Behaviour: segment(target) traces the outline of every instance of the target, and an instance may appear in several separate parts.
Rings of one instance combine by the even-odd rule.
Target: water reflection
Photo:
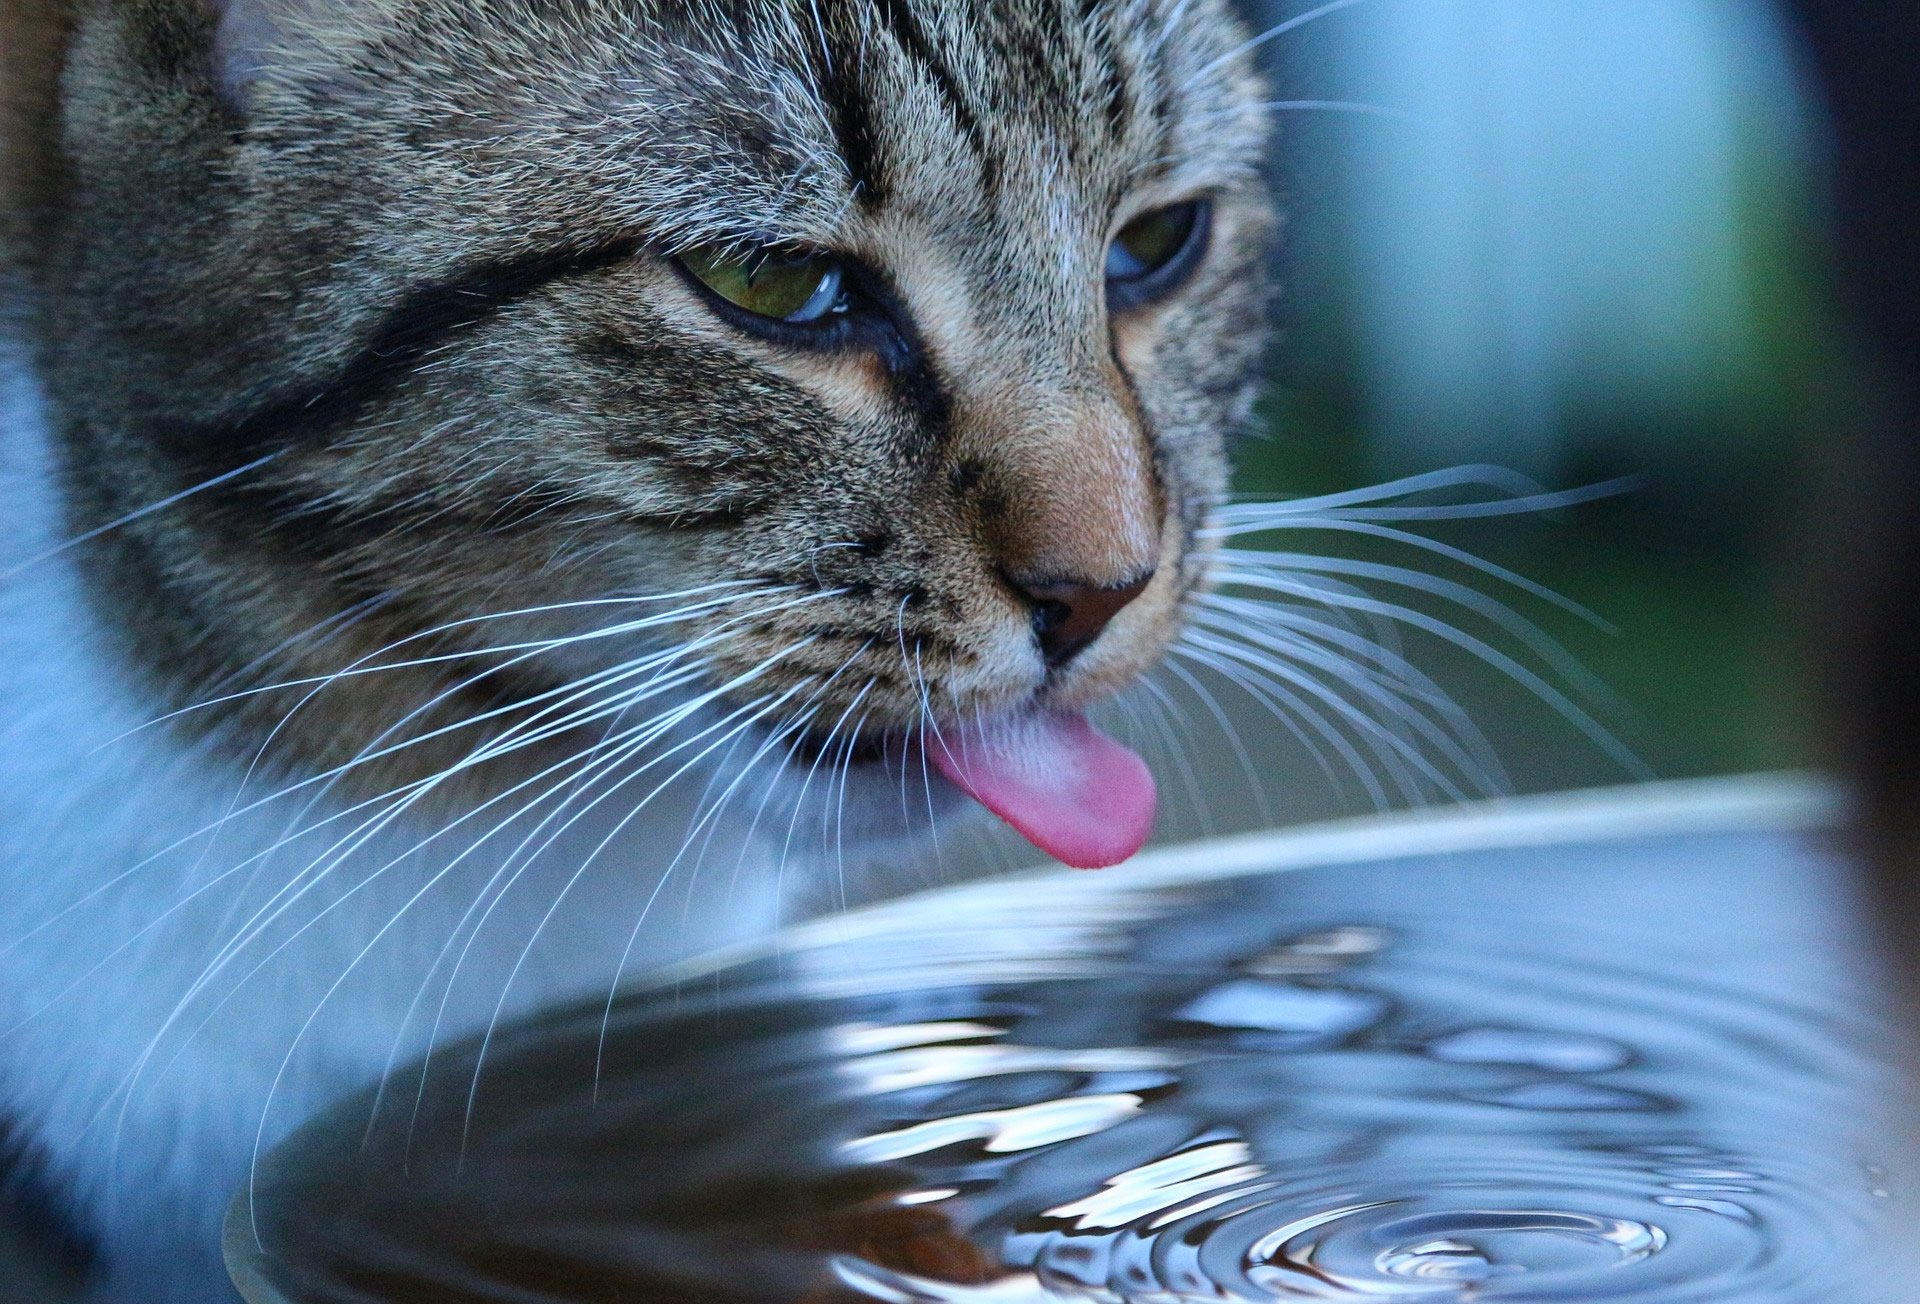
[[[1148,1304],[1267,1299],[1740,1301],[1744,1304],[1900,1298],[1875,1262],[1899,1179],[1880,1116],[1888,1035],[1856,960],[1844,871],[1813,833],[1776,827],[1707,790],[1679,820],[1625,800],[1577,841],[1458,834],[1449,854],[1336,855],[1321,847],[1322,867],[1263,872],[1245,843],[1208,868],[1167,861],[1108,876],[1045,876],[942,894],[791,934],[776,953],[535,1021],[479,1047],[455,1048],[304,1131],[270,1160],[230,1226],[230,1251],[257,1301],[962,1301]],[[1797,823],[1807,809],[1781,797],[1770,822]]]

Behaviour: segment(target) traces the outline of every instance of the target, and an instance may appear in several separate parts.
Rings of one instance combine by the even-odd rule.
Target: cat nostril
[[[1048,599],[1035,602],[1032,617],[1032,627],[1036,638],[1045,650],[1057,635],[1073,618],[1073,609],[1067,602]]]
[[[1117,613],[1144,592],[1152,577],[1151,572],[1127,584],[1101,587],[1067,583],[1027,584],[1014,580],[1015,587],[1033,603],[1033,629],[1046,663],[1052,668],[1062,667],[1097,639]]]

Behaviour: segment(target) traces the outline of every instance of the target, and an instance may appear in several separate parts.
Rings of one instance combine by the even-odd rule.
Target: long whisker
[[[932,736],[944,749],[945,743],[941,737],[937,718],[932,708],[931,691],[921,662],[922,646],[916,639],[911,665],[913,678],[918,687],[919,703],[919,726],[914,732],[926,801],[930,834],[934,847],[936,871],[944,880],[944,862],[939,841],[938,824],[934,806],[933,787],[927,752],[927,739]]]
[[[1413,744],[1343,697],[1338,691],[1280,658],[1243,644],[1194,631],[1191,645],[1243,662],[1285,682],[1322,703],[1338,717],[1345,720],[1381,762],[1387,765],[1409,800],[1419,800],[1421,787],[1410,779],[1416,772],[1453,800],[1465,800],[1468,794],[1448,777]],[[1387,705],[1386,701],[1372,696],[1361,682],[1345,681],[1340,686],[1360,692],[1377,706]],[[1452,742],[1436,730],[1428,739],[1442,745]],[[1417,715],[1403,717],[1408,723],[1423,722]]]
[[[1536,481],[1510,469],[1492,464],[1464,464],[1343,491],[1298,498],[1225,503],[1215,511],[1226,517],[1237,511],[1267,513],[1274,515],[1312,513],[1380,503],[1444,489],[1485,488],[1507,495],[1506,499],[1462,504],[1409,507],[1391,510],[1447,513],[1441,516],[1423,516],[1417,519],[1454,519],[1453,513],[1474,515],[1522,513],[1560,504],[1561,494],[1551,493]],[[1572,490],[1570,494],[1590,494],[1588,490]]]
[[[382,865],[295,933],[294,937],[400,863],[487,810],[511,798],[533,784],[576,763],[577,758],[569,757],[463,813],[460,817],[434,829],[431,833]],[[794,649],[788,649],[741,676],[628,730],[627,754],[649,744],[715,699],[761,673]],[[308,882],[283,902],[270,902],[250,923],[249,931],[227,944],[218,963],[232,955],[343,862],[346,855],[365,843],[369,834],[357,834],[353,843],[341,851],[339,843],[322,856],[328,861],[324,868],[304,874]],[[443,879],[479,847],[512,822],[527,807],[523,804],[468,845],[468,849],[440,868],[427,882],[428,888]],[[381,814],[381,828],[392,821],[403,807],[417,801],[423,790],[415,790],[396,808]],[[538,801],[567,785],[565,780],[534,800]],[[664,756],[641,766],[640,773],[664,760]],[[282,950],[294,938],[288,938],[268,958]]]
[[[128,1084],[129,1090],[133,1082],[137,1080],[147,1059],[158,1046],[174,1022],[184,1010],[188,1004],[211,977],[225,967],[228,957],[238,954],[239,949],[253,936],[257,936],[264,927],[285,912],[296,901],[331,872],[332,866],[342,863],[342,859],[359,845],[363,845],[366,839],[396,818],[399,813],[415,803],[424,792],[429,790],[437,783],[444,780],[448,772],[443,772],[422,785],[415,785],[414,791],[394,803],[390,807],[349,836],[345,843],[336,843],[333,851],[322,857],[323,861],[331,857],[331,864],[321,866],[319,862],[315,862],[316,871],[303,872],[288,888],[294,888],[304,878],[308,885],[299,888],[288,895],[285,889],[275,897],[280,898],[275,902],[269,902],[267,907],[263,907],[263,914],[257,914],[254,921],[229,943],[223,950],[222,955],[204,970],[200,979],[196,980],[187,993],[176,1006],[174,1014],[170,1016],[143,1053],[129,1078]],[[369,883],[383,874],[401,859],[417,850],[417,847],[406,852],[352,888],[338,900],[328,906],[306,924],[297,929],[293,937],[296,938],[317,923],[319,919],[332,912],[357,893]],[[467,816],[475,814],[499,800],[512,795],[511,790],[492,801],[484,803],[476,811],[469,811],[467,815],[438,830],[418,845],[424,845],[447,833],[452,828],[466,821]],[[290,938],[274,949],[273,954],[277,954],[294,939]],[[451,870],[451,865],[442,870],[441,874],[435,876],[434,882]],[[124,1123],[125,1113],[125,1103],[123,1103],[121,1116]],[[234,992],[244,985],[245,979],[235,987]],[[130,1101],[131,1095],[124,1095],[123,1102]],[[456,857],[455,863],[464,858],[465,853],[460,857]],[[548,773],[560,767],[549,767]],[[227,998],[223,998],[219,1005],[224,1005]],[[454,771],[463,768],[462,766],[455,766]],[[515,785],[516,790],[526,785]],[[256,966],[253,972],[257,972],[260,966]],[[624,695],[631,699],[631,693]],[[405,914],[404,907],[399,914]],[[383,934],[387,929],[381,929]],[[234,993],[230,992],[229,998]],[[487,749],[481,749],[483,753]],[[673,716],[675,712],[668,715]]]
[[[321,882],[344,859],[344,855],[366,842],[363,836],[325,868],[316,873],[309,871],[295,879],[297,885],[302,877],[308,881],[288,897],[285,888],[279,896],[285,896],[284,900],[277,899],[258,912],[245,931],[229,942],[176,1003],[174,1011],[150,1041],[147,1048],[139,1058],[124,1089],[124,1093],[130,1093],[133,1086],[143,1074],[144,1066],[174,1024],[184,1012],[188,1005],[216,974],[226,967],[252,939],[261,935],[266,927],[285,914],[293,905]],[[261,958],[207,1014],[189,1034],[180,1050],[176,1051],[170,1065],[213,1016],[256,974],[303,935],[406,859],[427,844],[445,835],[453,825],[440,828],[423,840],[381,866],[327,905]],[[390,919],[349,967],[349,972],[378,940],[384,936],[421,899],[491,836],[491,831],[470,845],[467,850],[442,867],[426,881]],[[349,974],[345,971],[322,999],[322,1007]],[[512,792],[504,793],[469,814],[474,814],[510,796]],[[130,1094],[123,1094],[121,1118],[124,1125],[125,1112],[131,1098]],[[381,818],[382,827],[398,814],[396,810],[385,813]],[[562,767],[550,767],[549,773]],[[465,817],[454,824],[464,822]],[[516,789],[527,785],[516,785]]]
[[[779,707],[782,701],[799,688],[797,684],[781,697],[732,723],[749,708],[740,708],[704,733],[725,724],[731,725],[719,738],[691,756],[631,807],[616,825],[578,865],[534,927],[519,956],[501,984],[501,990],[475,1056],[462,1135],[463,1156],[486,1057],[511,990],[539,938],[569,894],[605,850],[660,793],[728,741]],[[663,871],[641,912],[642,922],[664,888],[670,875]],[[633,780],[630,775],[592,803],[598,805]]]
[[[872,713],[868,711],[863,713],[848,731],[839,762],[839,794],[834,810],[834,851],[840,910],[844,913],[850,907],[846,879],[845,842],[846,801],[853,763],[854,750]],[[870,680],[861,697],[874,686],[874,681]]]
[[[657,596],[567,602],[468,617],[416,632],[362,655],[347,667],[329,673],[261,685],[207,699],[150,719],[119,737],[123,737],[191,714],[256,696],[312,686],[324,686],[347,679],[515,653],[523,654],[513,664],[537,654],[602,639],[626,636],[686,620],[697,613],[748,598],[792,591],[792,586],[730,593],[634,621],[626,621],[564,636],[454,651],[398,661],[376,661],[381,657],[413,643],[488,622],[609,606],[631,606],[639,603],[697,595],[724,588],[736,588],[747,582],[731,582]],[[118,737],[101,745],[111,747]]]
[[[261,1148],[264,1143],[265,1130],[271,1108],[271,1102],[299,1045],[323,1009],[346,980],[372,950],[425,895],[428,891],[451,871],[451,865],[441,869],[411,895],[408,899],[368,941],[360,950],[336,979],[322,995],[312,1011],[297,1032],[267,1093],[268,1104],[263,1108],[260,1123],[256,1133],[253,1166],[256,1170]],[[313,919],[302,925],[296,932],[296,937],[315,925],[321,917],[338,908],[347,898],[363,889],[374,879],[400,861],[396,858],[352,888],[338,900],[329,904]],[[663,762],[675,753],[684,750],[715,729],[720,728],[723,721],[678,744],[660,756],[642,766],[643,771]],[[721,743],[715,743],[688,761],[654,789],[640,804],[644,805],[674,780]],[[794,649],[790,649],[769,658],[753,671],[737,678],[743,680],[754,678]],[[739,687],[739,682],[733,682],[712,690],[708,697],[713,698]],[[424,841],[430,841],[440,836],[446,830],[438,830]],[[575,876],[576,881],[580,874],[585,872],[587,866],[583,864]],[[637,777],[637,773],[621,781],[622,785]],[[275,950],[281,950],[294,939],[290,938]],[[503,990],[502,1005],[506,998]],[[489,1036],[493,1029],[489,1024]],[[478,1069],[476,1064],[476,1087]],[[497,1021],[498,1006],[495,1015]],[[727,735],[723,735],[722,743]]]
[[[349,770],[404,749],[401,745],[380,750],[374,745],[475,681],[452,686],[421,707],[409,712],[349,762],[305,777],[236,808],[231,806],[219,819],[185,834],[105,881],[0,948],[1,956],[105,895],[127,879],[164,859],[169,853],[213,832],[230,819],[254,812],[303,789],[316,789],[308,809]],[[352,816],[409,789],[431,787],[520,745],[530,745],[560,735],[581,722],[569,715],[544,730],[521,729],[508,731],[493,747],[477,750],[461,765],[409,785],[359,801],[312,825],[301,826],[301,834]],[[581,680],[544,692],[412,737],[404,746],[416,745],[501,716],[524,713],[529,705],[549,699],[560,699],[554,709],[564,706],[580,691]],[[735,617],[700,640],[655,655],[638,663],[629,662],[589,677],[595,681],[663,669],[690,651],[722,638],[731,627],[745,619],[783,609],[785,605]],[[237,871],[260,861],[292,839],[292,832],[233,867],[167,911],[169,915]],[[664,687],[690,682],[700,671],[697,665],[680,671]],[[830,596],[831,592],[792,600],[792,606]],[[534,723],[551,713],[550,709],[532,713]],[[115,953],[148,930],[144,929]],[[295,824],[304,816],[295,814]]]
[[[1384,539],[1436,554],[1492,577],[1561,608],[1605,632],[1618,633],[1617,627],[1577,602],[1516,572],[1456,547],[1409,532],[1333,514],[1251,525],[1241,528],[1219,527],[1219,536],[1293,529],[1351,533]],[[1222,550],[1235,558],[1244,559],[1260,558],[1266,554],[1231,550]]]
[[[363,1142],[370,1138],[379,1116],[395,1064],[416,1013],[440,967],[462,937],[474,912],[488,899],[496,883],[514,862],[510,854],[475,894],[475,899],[451,928],[444,943],[425,972],[398,1024],[380,1075]],[[584,790],[591,776],[594,761],[618,739],[630,735],[622,726],[625,710],[614,717],[592,748],[586,753],[583,764],[567,782],[576,794]],[[429,1060],[452,993],[453,979],[450,975],[426,1043]],[[523,803],[521,813],[529,812],[562,784]],[[426,1066],[423,1066],[415,1107],[416,1120],[426,1085]],[[484,834],[472,844],[478,846],[490,835]]]
[[[510,878],[505,887],[495,888],[510,871],[516,880],[520,871],[535,858],[556,838],[588,811],[583,810],[552,834],[541,847],[527,855],[529,845],[584,792],[588,784],[624,765],[626,760],[651,744],[662,733],[657,720],[624,729],[613,727],[585,754],[585,762],[577,772],[563,784],[558,784],[535,797],[475,839],[469,850],[481,845],[563,787],[571,787],[574,795],[561,801],[559,805],[535,824],[514,850],[507,855],[451,930],[447,941],[424,977],[390,1050],[387,1064],[382,1073],[380,1095],[384,1094],[385,1084],[413,1013],[441,963],[464,934],[468,940],[447,980],[428,1040],[430,1058],[454,985],[467,954],[493,908],[513,884]],[[469,931],[468,926],[475,913],[484,907],[486,913]],[[629,704],[621,707],[614,724],[629,708]],[[680,715],[676,713],[669,725],[677,722]]]
[[[230,482],[275,460],[285,450],[276,450],[232,470],[220,474],[72,537],[1,572],[0,582],[10,580],[25,571],[65,552],[146,517],[167,509],[194,496]]]
[[[820,765],[849,719],[876,685],[876,681],[870,679],[840,713],[825,738],[820,741],[819,748],[802,781],[783,845],[779,868],[776,874],[776,897],[783,891],[785,872],[800,818],[804,810],[805,799]],[[872,647],[872,639],[849,657],[843,671]]]
[[[1262,826],[1272,826],[1275,817],[1265,789],[1239,730],[1213,693],[1196,677],[1176,660],[1168,659],[1162,663],[1167,672],[1175,676],[1203,705],[1231,747],[1256,806]],[[1153,683],[1150,677],[1144,682]]]
[[[1192,619],[1221,633],[1251,641],[1284,653],[1303,645],[1322,645],[1341,655],[1343,668],[1375,678],[1384,685],[1424,703],[1448,718],[1451,726],[1465,734],[1474,728],[1468,715],[1441,688],[1394,647],[1359,634],[1346,622],[1328,619],[1309,609],[1290,604],[1237,598],[1221,594],[1205,594],[1193,600]],[[1330,615],[1342,615],[1336,608]]]
[[[1322,586],[1282,578],[1274,574],[1230,572],[1226,582],[1316,599],[1358,611],[1377,614],[1437,636],[1467,652],[1522,685],[1635,776],[1652,777],[1647,767],[1591,716],[1537,674],[1487,642],[1452,625],[1411,608],[1381,601],[1354,592],[1336,593]],[[1556,661],[1565,657],[1557,650]]]
[[[1474,754],[1473,766],[1504,790],[1504,773],[1490,746],[1464,710],[1427,677],[1395,653],[1339,627],[1305,617],[1278,606],[1214,597],[1194,613],[1194,621],[1218,635],[1251,643],[1283,657],[1291,657],[1327,671],[1341,681],[1354,683],[1369,693],[1381,693],[1406,704],[1420,703],[1433,711],[1444,724],[1449,734]]]
[[[1478,733],[1467,726],[1464,746],[1455,732],[1441,726],[1410,701],[1398,684],[1367,673],[1354,673],[1354,666],[1339,656],[1307,644],[1244,638],[1241,631],[1228,631],[1205,645],[1219,652],[1236,639],[1304,669],[1321,671],[1334,685],[1356,695],[1388,721],[1395,721],[1411,729],[1489,796],[1505,790],[1505,775],[1479,743]],[[1236,658],[1265,668],[1267,663],[1238,652],[1231,652]]]
[[[1373,769],[1345,735],[1316,708],[1282,685],[1252,678],[1234,659],[1194,645],[1190,640],[1184,640],[1169,649],[1174,655],[1188,658],[1208,667],[1228,679],[1283,721],[1296,717],[1310,731],[1335,752],[1362,786],[1372,805],[1383,810],[1391,804]],[[1322,758],[1322,767],[1331,781],[1333,777]],[[1318,759],[1318,750],[1309,746]]]
[[[1223,66],[1246,53],[1279,37],[1333,13],[1364,2],[1364,0],[1330,0],[1316,8],[1275,25],[1204,65],[1187,79],[1181,86],[1182,92],[1190,91],[1200,82]]]
[[[1192,808],[1196,812],[1203,837],[1215,834],[1215,823],[1190,751],[1198,752],[1197,744],[1188,721],[1167,699],[1164,690],[1144,676],[1135,683],[1146,696],[1139,704],[1181,780]],[[1131,703],[1121,697],[1115,703],[1130,714]]]
[[[729,888],[729,898],[737,885],[739,875],[751,842],[779,781],[780,775],[791,763],[818,709],[816,704],[871,644],[871,640],[862,649],[850,656],[812,692],[763,745],[754,762],[766,751],[777,745],[783,733],[792,737],[785,757],[771,778],[742,840],[742,848],[736,860],[733,881]],[[609,986],[596,1055],[595,1088],[596,1098],[612,1011],[621,981],[652,904],[651,897],[634,924]]]
[[[1325,739],[1313,732],[1305,714],[1296,708],[1295,698],[1282,687],[1268,684],[1253,677],[1245,668],[1228,658],[1218,657],[1182,642],[1171,646],[1168,664],[1171,668],[1184,659],[1218,675],[1246,695],[1282,725],[1305,749],[1329,784],[1337,789],[1341,782],[1322,745]],[[1383,794],[1376,803],[1384,802]]]
[[[191,834],[133,866],[61,912],[52,919],[43,922],[35,931],[48,926],[56,920],[112,886],[185,842],[214,830],[238,815],[258,809],[305,787],[314,787],[315,791],[306,808],[294,814],[289,825],[289,832],[266,849],[270,854],[295,836],[295,828],[304,831],[316,826],[301,826],[300,822],[319,800],[334,787],[338,779],[357,766],[399,750],[404,747],[379,748],[378,744],[405,728],[411,721],[471,686],[480,676],[455,684],[406,715],[364,746],[354,759],[331,770],[311,775],[243,806],[236,807],[232,802],[220,820]],[[568,685],[520,702],[508,704],[494,710],[466,717],[455,723],[412,738],[404,746],[416,745],[502,715],[524,713],[526,707],[543,699],[559,696],[563,706],[567,700],[564,695],[576,692],[580,686],[578,681],[573,685]],[[662,673],[675,659],[698,647],[702,640],[693,644],[684,644],[679,648],[669,650],[653,659],[643,659],[639,667],[642,671],[656,661]],[[526,726],[539,721],[547,712],[543,710],[531,713],[531,718],[522,720],[518,727],[523,741],[530,745],[555,732],[564,732],[565,725],[545,734],[526,734]],[[324,824],[339,818],[350,818],[353,813],[369,805],[376,804],[392,794],[388,793],[351,806],[320,823]],[[590,678],[598,679],[611,675],[631,673],[635,663],[617,668]],[[681,672],[677,678],[683,683],[699,672],[697,666]],[[483,750],[475,753],[471,759],[476,762],[490,757]],[[512,741],[516,731],[510,729],[502,739]],[[268,743],[281,726],[277,725],[269,736]],[[250,765],[247,774],[251,775],[254,767]],[[661,677],[656,673],[656,684]],[[242,790],[246,784],[243,777]]]

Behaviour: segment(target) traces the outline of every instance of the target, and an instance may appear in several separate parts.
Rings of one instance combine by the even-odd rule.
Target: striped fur
[[[599,984],[634,963],[630,927],[689,833],[719,837],[751,903],[781,892],[792,826],[823,756],[849,820],[871,840],[899,831],[898,775],[869,759],[921,726],[1035,702],[1078,708],[1129,683],[1168,649],[1207,564],[1196,531],[1225,486],[1225,440],[1249,407],[1272,217],[1260,180],[1263,93],[1223,0],[175,0],[6,0],[6,252],[23,355],[8,497],[20,534],[9,542],[0,706],[17,720],[0,744],[0,869],[19,912],[0,939],[0,1083],[105,1253],[101,1299],[222,1299],[207,1230],[256,1140],[381,1067],[395,1047]],[[826,248],[854,260],[881,311],[867,335],[834,352],[796,348],[737,329],[675,268],[678,251],[713,243]],[[1149,309],[1109,313],[1100,269],[1112,234],[1139,213],[1202,196],[1212,203],[1211,245],[1188,284]],[[1151,572],[1151,584],[1080,658],[1049,670],[1010,574],[1116,586]],[[607,799],[551,845],[518,795],[540,776],[590,766],[612,731],[669,708],[682,714],[580,780]],[[726,742],[694,766],[695,797],[619,818],[641,789],[617,786],[705,730]],[[660,689],[616,711],[552,706],[642,664]],[[326,819],[393,802],[411,793],[388,823],[328,861]],[[452,940],[477,951],[462,994],[429,1021]],[[686,945],[765,923],[766,912],[726,900]],[[747,797],[701,830],[703,801],[763,758]],[[385,948],[305,1039],[310,1019],[375,936]],[[554,900],[581,904],[564,948],[533,949]],[[521,811],[484,847],[472,815],[486,809]],[[611,840],[624,876],[580,868]]]

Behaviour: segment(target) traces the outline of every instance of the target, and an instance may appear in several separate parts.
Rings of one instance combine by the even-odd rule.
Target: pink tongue
[[[1076,868],[1101,868],[1118,863],[1138,852],[1152,831],[1157,805],[1153,778],[1141,756],[1093,728],[1081,714],[1035,713],[998,719],[986,725],[945,731],[927,739],[927,754],[943,775],[1016,829],[1042,851]]]

